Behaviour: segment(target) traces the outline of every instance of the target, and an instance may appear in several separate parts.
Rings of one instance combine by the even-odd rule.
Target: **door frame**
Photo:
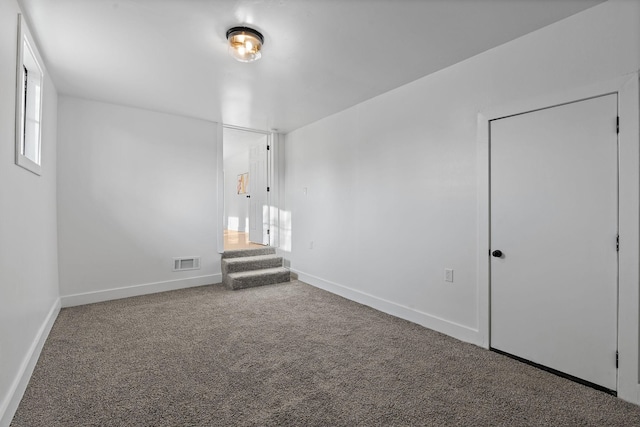
[[[217,160],[216,164],[217,168],[217,211],[218,215],[217,226],[217,252],[220,254],[224,253],[224,223],[225,201],[224,193],[225,185],[224,172],[223,129],[230,129],[261,134],[266,135],[269,148],[267,152],[266,178],[269,189],[267,196],[267,201],[269,216],[268,222],[270,227],[269,242],[269,246],[277,247],[279,244],[279,224],[280,219],[278,207],[273,204],[280,202],[280,190],[282,182],[280,171],[280,153],[282,149],[282,136],[275,131],[269,131],[222,124],[218,126],[217,139]]]
[[[620,126],[618,137],[619,159],[619,236],[618,335],[619,366],[618,371],[618,397],[640,405],[640,360],[639,356],[640,334],[640,173],[640,98],[639,73],[635,72],[609,81],[525,100],[506,105],[489,108],[479,113],[477,119],[478,244],[477,249],[478,258],[477,287],[478,294],[477,321],[481,345],[488,349],[490,344],[490,206],[490,121],[497,119],[614,93],[618,93],[618,111]]]

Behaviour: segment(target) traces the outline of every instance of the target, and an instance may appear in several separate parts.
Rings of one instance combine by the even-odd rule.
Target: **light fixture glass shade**
[[[233,27],[227,31],[227,39],[229,43],[229,53],[237,60],[243,62],[252,62],[261,58],[261,50],[264,40],[262,34],[255,30],[247,27]]]

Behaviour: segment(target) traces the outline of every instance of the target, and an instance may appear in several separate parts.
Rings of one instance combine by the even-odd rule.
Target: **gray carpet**
[[[299,282],[228,292],[220,284],[66,309],[62,310],[48,339],[12,426],[428,426],[640,426],[640,408],[608,395],[499,355],[357,304]]]

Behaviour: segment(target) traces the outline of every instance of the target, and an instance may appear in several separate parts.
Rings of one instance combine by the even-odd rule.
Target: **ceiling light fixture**
[[[252,62],[261,58],[261,49],[264,42],[263,34],[251,28],[239,26],[241,27],[234,27],[229,29],[226,34],[229,45],[229,53],[237,60],[241,62]]]

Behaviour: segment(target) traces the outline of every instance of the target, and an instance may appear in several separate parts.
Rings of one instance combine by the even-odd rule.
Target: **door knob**
[[[247,195],[246,198],[250,198],[250,195]]]
[[[495,250],[492,252],[492,256],[494,257],[501,258],[503,256],[503,252],[500,250]]]

